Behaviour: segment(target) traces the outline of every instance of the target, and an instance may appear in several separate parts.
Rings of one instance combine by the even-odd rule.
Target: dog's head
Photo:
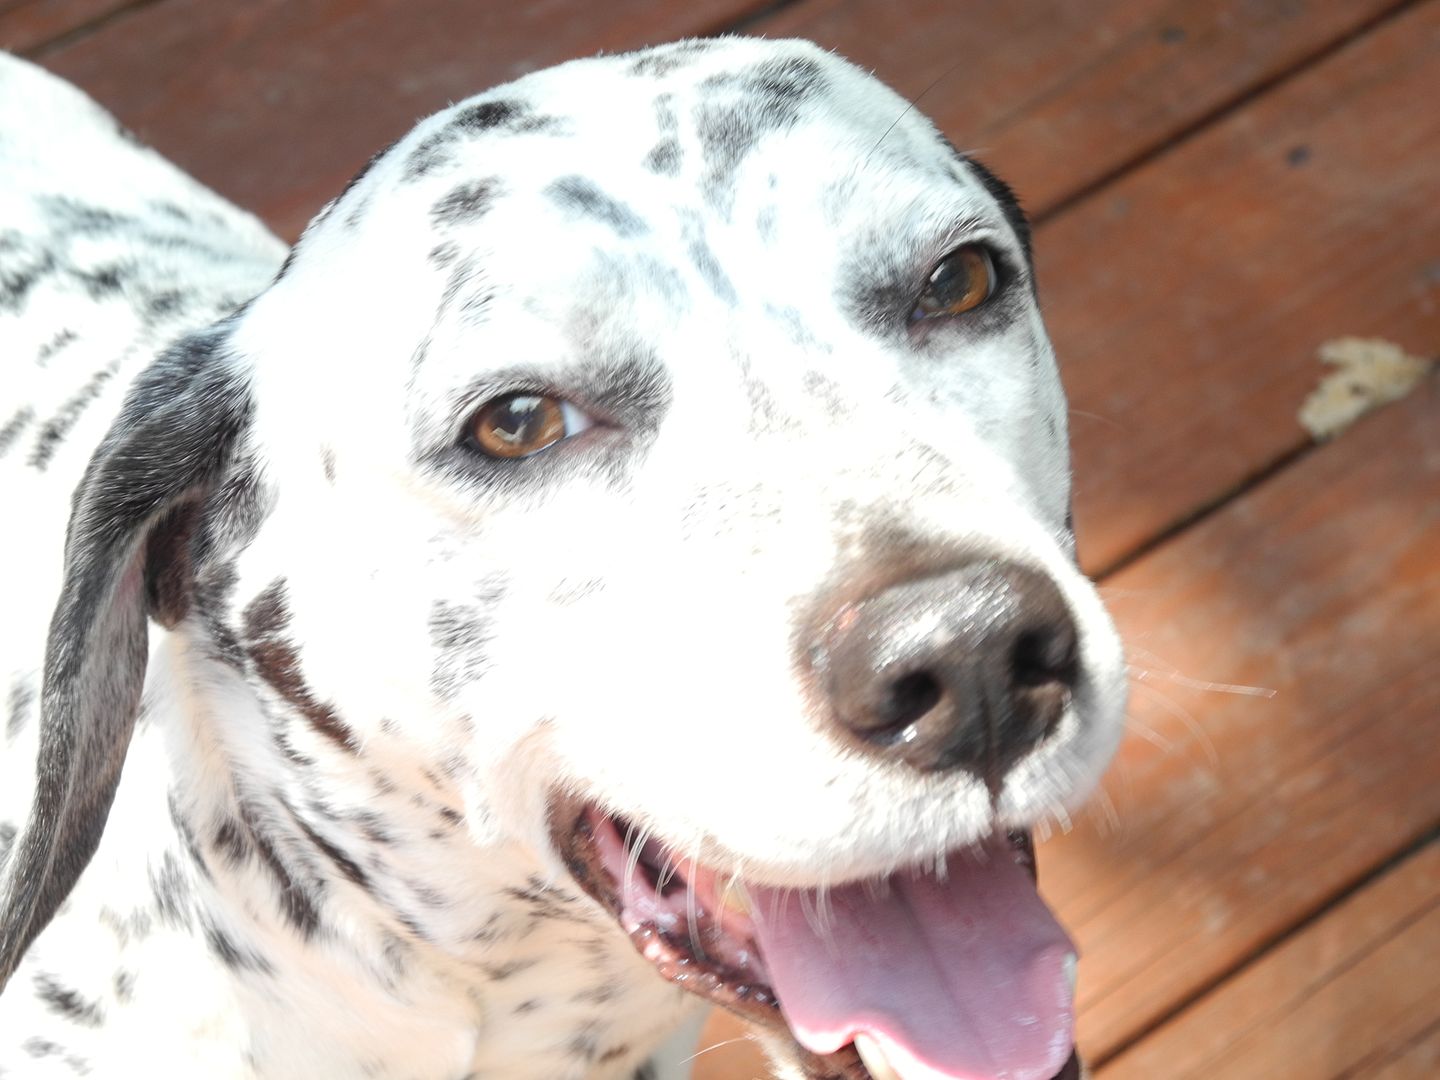
[[[1013,836],[1084,797],[1114,747],[1124,703],[1120,647],[1093,591],[1073,563],[1065,403],[1036,301],[1026,223],[1008,190],[893,93],[845,62],[804,43],[722,40],[579,62],[531,76],[435,115],[377,159],[313,224],[275,284],[237,316],[161,359],[137,388],[77,494],[66,589],[51,632],[41,793],[10,884],[9,963],[73,883],[100,833],[143,680],[145,612],[202,642],[264,702],[275,746],[234,753],[326,782],[358,799],[370,778],[420,777],[458,802],[476,848],[519,850],[578,882],[666,974],[773,1025],[776,994],[812,1070],[861,1075],[855,1048],[877,1074],[1055,1076],[1070,1055],[1069,945],[1037,901]]]

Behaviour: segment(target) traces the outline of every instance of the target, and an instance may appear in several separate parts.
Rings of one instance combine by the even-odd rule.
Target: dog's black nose
[[[928,772],[957,768],[969,770],[997,792],[1007,770],[1056,727],[1074,688],[1079,669],[1077,632],[1068,606],[1054,583],[1042,573],[1008,562],[987,560],[936,576],[909,581],[847,606],[829,623],[812,654],[837,720],[851,740],[870,752]]]

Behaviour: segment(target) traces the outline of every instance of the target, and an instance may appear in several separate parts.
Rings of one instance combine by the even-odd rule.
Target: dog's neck
[[[578,892],[549,878],[537,860],[513,845],[480,849],[469,835],[442,777],[411,776],[401,763],[367,761],[363,753],[312,761],[285,749],[270,736],[277,719],[234,671],[210,658],[180,633],[155,634],[151,686],[165,686],[142,717],[114,812],[143,818],[150,841],[143,858],[129,845],[119,863],[99,858],[81,894],[129,896],[134,906],[101,904],[101,919],[123,936],[120,965],[144,970],[147,949],[188,949],[193,970],[180,1010],[227,1033],[220,1044],[232,1046],[237,1024],[256,1075],[396,1076],[451,1078],[475,1071],[520,1076],[516,1062],[527,1062],[536,1077],[629,1075],[690,1007],[686,996],[660,982],[617,928]],[[211,688],[201,696],[176,694],[178,685]],[[117,891],[102,879],[116,873],[129,878]],[[139,836],[129,824],[107,836]]]

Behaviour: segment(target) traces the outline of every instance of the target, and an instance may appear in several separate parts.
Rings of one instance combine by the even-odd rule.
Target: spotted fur
[[[1055,735],[1013,767],[997,797],[1000,822],[1026,826],[1083,796],[1115,744],[1122,707],[1120,650],[1096,596],[1072,564],[1064,400],[1035,300],[1026,223],[1005,185],[955,150],[904,101],[850,65],[806,43],[720,39],[577,62],[525,78],[432,116],[367,166],[288,252],[262,226],[147,151],[80,93],[20,61],[0,58],[0,496],[5,511],[0,663],[5,718],[0,773],[0,1075],[252,1078],[676,1077],[686,1070],[656,1050],[699,1006],[659,976],[568,873],[549,839],[548,800],[577,792],[654,829],[677,849],[720,852],[739,873],[776,884],[840,880],[938,856],[994,827],[989,789],[963,776],[940,784],[857,756],[831,737],[796,668],[801,621],[845,582],[961,555],[1008,557],[1055,579],[1082,629],[1083,682]],[[563,395],[594,425],[532,459],[501,460],[478,453],[466,424],[481,402],[516,390]],[[983,241],[996,253],[1004,288],[976,317],[923,326],[910,317],[931,268],[956,244]]]

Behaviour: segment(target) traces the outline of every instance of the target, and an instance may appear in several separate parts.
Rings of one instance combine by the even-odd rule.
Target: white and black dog
[[[721,39],[569,63],[463,102],[429,119],[377,158],[318,216],[291,255],[255,221],[175,171],[72,88],[17,60],[0,61],[0,491],[5,525],[0,662],[8,704],[0,778],[0,1075],[7,1077],[540,1078],[652,1076],[660,1043],[709,999],[756,1021],[784,1076],[1042,1080],[1074,1073],[1071,945],[1035,894],[1023,831],[1085,796],[1114,748],[1123,718],[1124,670],[1117,635],[1073,559],[1066,408],[1033,287],[1027,226],[1010,192],[889,89],[809,43]]]

